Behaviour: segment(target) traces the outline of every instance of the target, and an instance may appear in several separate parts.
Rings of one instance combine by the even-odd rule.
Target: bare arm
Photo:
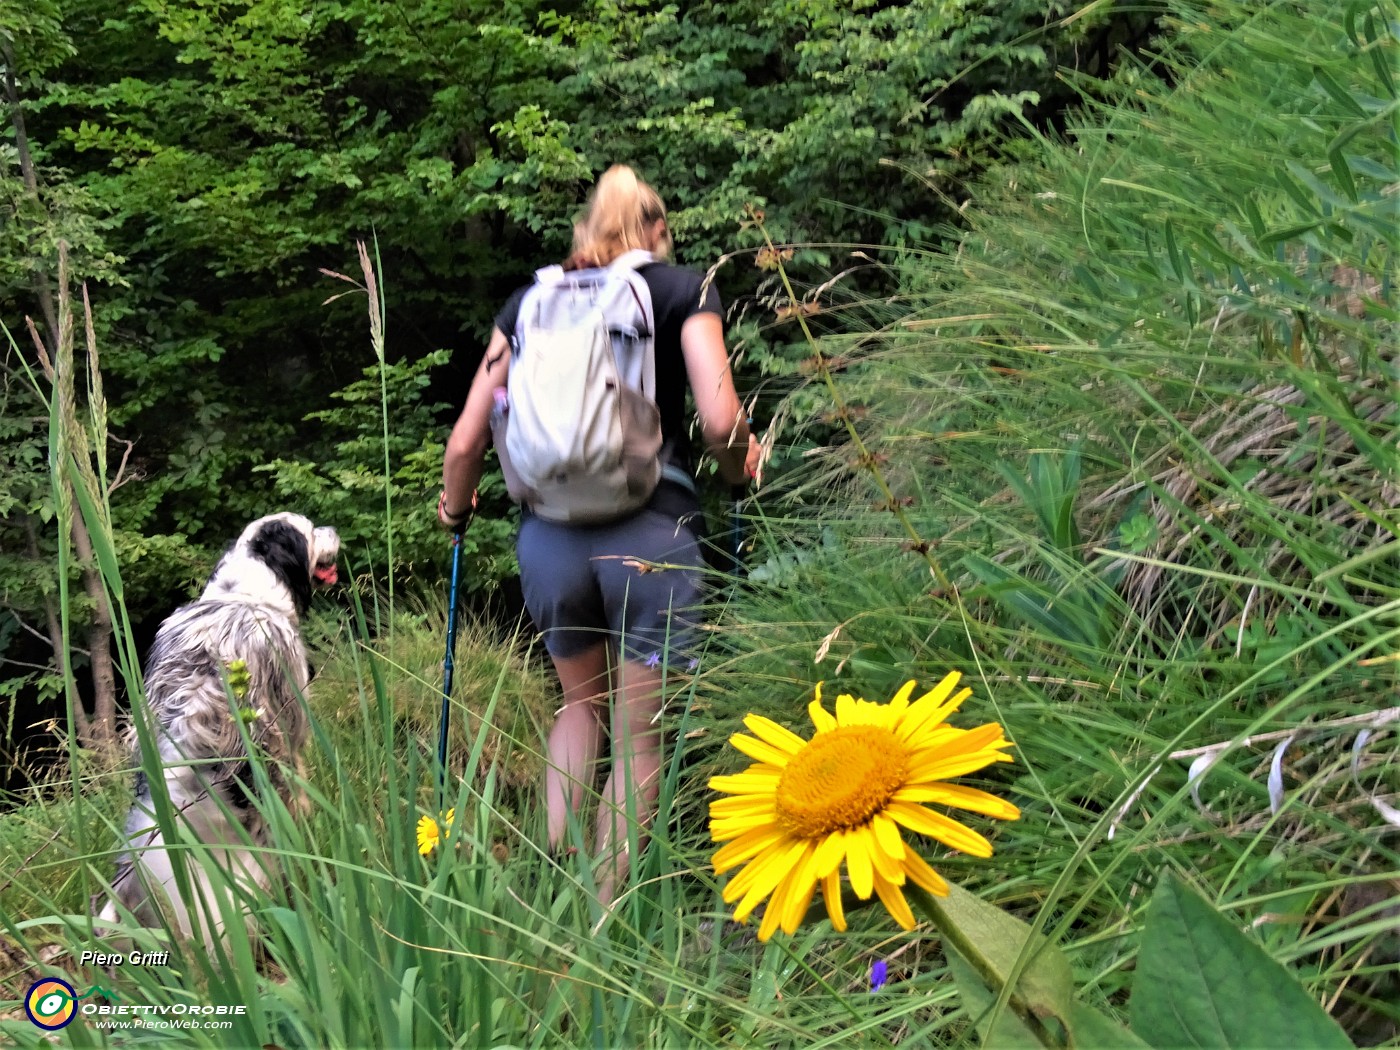
[[[443,498],[439,505],[439,519],[445,525],[457,525],[475,506],[475,494],[483,469],[485,451],[490,441],[490,414],[494,403],[493,390],[507,385],[509,365],[509,349],[506,336],[494,327],[487,349],[470,388],[463,410],[448,438],[443,469]]]
[[[744,410],[735,389],[724,342],[722,321],[718,314],[706,312],[693,315],[684,322],[681,332],[681,344],[690,386],[695,399],[706,449],[716,458],[722,478],[732,485],[744,484],[754,474],[758,465],[758,445],[749,430]]]

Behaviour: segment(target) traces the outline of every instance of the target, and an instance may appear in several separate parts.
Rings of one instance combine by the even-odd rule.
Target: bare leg
[[[625,882],[630,866],[628,835],[632,820],[639,825],[639,846],[646,840],[640,831],[651,822],[659,790],[662,759],[661,698],[661,671],[629,658],[621,663],[612,715],[612,765],[597,816],[596,852],[602,864],[599,880],[599,898],[605,905],[612,903],[618,887]]]
[[[563,703],[548,739],[548,761],[545,778],[549,848],[556,849],[565,838],[571,813],[577,813],[587,790],[591,789],[603,732],[600,715],[608,695],[608,646],[600,641],[597,645],[574,656],[552,658],[563,690]]]

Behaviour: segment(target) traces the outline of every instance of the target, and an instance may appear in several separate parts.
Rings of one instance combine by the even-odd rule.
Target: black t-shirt
[[[656,401],[659,411],[663,440],[671,446],[671,462],[689,472],[693,470],[694,459],[691,452],[685,409],[687,374],[681,346],[681,328],[687,319],[699,313],[710,312],[723,316],[719,295],[712,282],[706,287],[702,273],[663,262],[653,262],[637,268],[650,290],[656,333],[655,346]],[[521,302],[531,286],[527,285],[511,295],[495,318],[495,325],[505,336],[513,338]]]

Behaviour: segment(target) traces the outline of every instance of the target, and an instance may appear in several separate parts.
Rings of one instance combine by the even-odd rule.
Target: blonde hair
[[[655,245],[650,244],[650,228],[659,220],[666,220],[666,209],[658,193],[626,165],[615,165],[604,173],[591,194],[583,216],[575,225],[573,248],[568,265],[574,268],[607,265],[627,251],[638,248],[650,248],[659,258],[668,255],[671,248],[669,229],[664,228],[661,237]]]

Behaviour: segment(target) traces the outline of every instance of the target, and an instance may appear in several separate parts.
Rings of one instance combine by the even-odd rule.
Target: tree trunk
[[[117,740],[117,685],[111,646],[113,631],[111,611],[106,592],[96,566],[90,538],[81,518],[75,511],[72,531],[75,551],[82,568],[83,582],[93,606],[92,620],[87,630],[87,635],[93,690],[93,706],[90,716],[75,704],[75,713],[85,725],[76,726],[84,747],[105,751],[114,746]]]

